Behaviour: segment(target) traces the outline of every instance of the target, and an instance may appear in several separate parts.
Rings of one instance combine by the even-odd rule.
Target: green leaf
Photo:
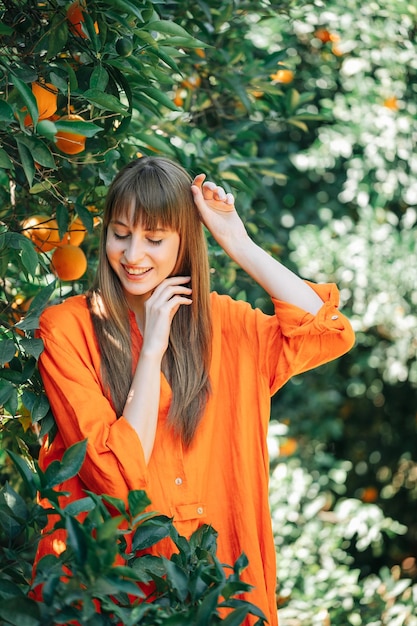
[[[24,500],[7,482],[2,489],[1,494],[3,499],[12,512],[16,519],[23,521],[28,519],[28,509]]]
[[[27,408],[30,410],[33,423],[36,423],[44,417],[46,416],[50,408],[49,402],[45,394],[43,394],[35,397],[34,401],[32,405],[27,405]]]
[[[0,22],[0,35],[5,35],[9,36],[10,35],[14,32],[13,28],[9,26],[2,22]]]
[[[21,139],[16,139],[16,141],[21,162],[26,178],[31,187],[35,173],[35,167],[33,158],[30,151],[24,143],[19,140]]]
[[[20,244],[21,250],[21,257],[22,263],[26,270],[30,276],[35,276],[36,271],[39,261],[39,257],[32,242],[27,238],[21,234]]]
[[[8,580],[0,580],[0,599],[12,598],[22,596],[24,596],[22,589],[16,584]]]
[[[59,470],[55,475],[52,480],[45,485],[45,488],[51,488],[71,478],[77,474],[81,468],[85,458],[87,443],[87,439],[84,440],[73,445],[66,450],[61,461]]]
[[[184,571],[177,565],[173,562],[165,558],[163,558],[164,563],[167,577],[167,581],[177,594],[178,598],[181,602],[185,601],[188,595],[188,589],[189,581],[188,577]]]
[[[0,340],[0,366],[11,361],[14,356],[16,351],[16,347],[14,341],[10,339]]]
[[[0,617],[8,623],[17,626],[37,626],[41,623],[40,610],[39,606],[37,602],[27,597],[19,597],[15,598],[3,599],[0,605]]]
[[[222,626],[239,626],[243,623],[244,619],[249,613],[249,607],[240,607],[236,609],[225,618],[222,622]]]
[[[119,512],[123,514],[124,515],[126,515],[126,507],[124,501],[121,499],[110,496],[106,494],[102,495],[103,500],[109,504]]]
[[[191,37],[190,33],[189,33],[182,27],[174,22],[170,21],[160,20],[155,20],[146,24],[146,30],[167,34],[175,36],[186,37]]]
[[[20,456],[9,450],[6,450],[7,454],[12,460],[16,468],[21,476],[31,498],[35,498],[39,484],[39,478],[30,468],[27,462]]]
[[[29,193],[33,195],[47,191],[52,187],[52,183],[51,182],[47,180],[43,180],[31,186],[29,190]]]
[[[92,137],[103,129],[92,122],[85,121],[69,120],[61,120],[63,119],[54,121],[57,131],[64,131],[85,136],[86,137]]]
[[[110,94],[101,92],[97,89],[89,89],[83,93],[83,97],[89,102],[93,104],[98,108],[115,112],[124,115],[128,114],[128,107],[124,104],[116,97]]]
[[[53,140],[55,135],[57,132],[57,128],[54,122],[47,120],[41,120],[38,124],[36,129],[38,134],[47,138],[48,139]]]
[[[69,32],[67,19],[62,19],[62,17],[59,13],[51,19],[48,41],[48,48],[46,58],[46,60],[50,60],[63,50],[67,42]]]
[[[166,520],[170,518],[164,518],[162,522],[157,516],[139,526],[134,535],[132,543],[132,550],[142,550],[150,547],[160,540],[169,536],[170,530],[171,522]]]
[[[48,285],[42,288],[36,295],[30,305],[29,310],[30,313],[35,313],[39,314],[44,309],[48,302],[55,289],[56,285],[56,281],[54,280]]]
[[[56,209],[56,219],[58,224],[59,236],[61,239],[68,230],[69,224],[69,216],[67,208],[63,204],[59,204]]]
[[[20,339],[19,345],[24,349],[26,353],[35,357],[35,359],[38,359],[40,355],[43,351],[43,343],[42,339],[38,338],[30,338],[28,339]]]
[[[130,512],[133,518],[144,511],[144,510],[151,502],[144,490],[131,490],[128,495],[128,506]]]
[[[12,81],[16,88],[20,94],[24,103],[27,108],[32,120],[35,127],[38,121],[39,114],[36,100],[31,89],[22,81],[14,74],[12,74]]]
[[[308,127],[305,122],[299,120],[299,119],[292,117],[287,119],[287,122],[293,126],[294,126],[304,131],[304,132],[308,132]]]
[[[202,626],[210,626],[213,617],[216,613],[220,591],[219,587],[214,587],[205,597],[198,609],[196,617],[196,623]]]
[[[92,511],[96,505],[94,501],[91,497],[85,497],[72,502],[71,502],[66,506],[64,510],[66,515],[72,516],[74,517],[79,515],[80,513]]]
[[[92,214],[87,208],[80,204],[76,202],[75,209],[77,213],[87,230],[91,234],[94,229],[94,219]]]
[[[166,94],[155,88],[151,87],[143,87],[142,90],[143,92],[154,100],[158,102],[171,110],[176,111],[180,110]]]
[[[106,69],[101,65],[97,65],[94,69],[91,75],[90,80],[90,89],[96,89],[100,90],[104,92],[108,84],[109,80],[109,75]]]
[[[13,384],[6,380],[1,379],[3,380],[0,380],[0,406],[5,405],[12,396],[15,390],[15,388]]]
[[[15,119],[13,113],[13,111],[9,104],[4,100],[0,98],[0,122],[6,122],[4,123],[13,122]]]
[[[14,169],[14,165],[6,151],[2,148],[0,148],[0,168],[5,169]]]
[[[75,518],[69,517],[66,520],[66,528],[68,537],[67,540],[74,552],[75,559],[78,565],[84,565],[87,558],[87,540],[82,525]]]
[[[151,147],[163,153],[173,156],[175,155],[175,151],[170,143],[168,139],[162,138],[154,134],[147,134],[139,132],[134,132],[134,138],[140,142],[147,147]]]
[[[113,517],[99,525],[96,531],[96,535],[97,541],[109,541],[115,542],[117,537],[117,532],[120,525],[123,519],[123,516],[117,516]]]
[[[136,16],[142,23],[144,20],[142,13],[147,10],[146,5],[143,9],[136,6],[132,3],[127,0],[112,0],[111,4],[112,8],[120,10],[121,12]]]

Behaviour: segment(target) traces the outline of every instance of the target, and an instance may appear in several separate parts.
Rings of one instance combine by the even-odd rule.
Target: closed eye
[[[128,238],[130,236],[129,234],[123,235],[119,234],[115,232],[113,234],[115,238],[115,239],[119,240],[123,240]]]
[[[162,239],[158,240],[156,240],[148,238],[148,240],[152,245],[156,245],[156,246],[161,244],[162,243]]]

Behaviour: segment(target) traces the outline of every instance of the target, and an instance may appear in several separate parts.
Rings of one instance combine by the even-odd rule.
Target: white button
[[[333,320],[337,320],[339,316],[338,315],[334,315],[330,318]]]
[[[181,477],[177,477],[175,480],[175,484],[177,485],[181,485],[183,481]]]
[[[197,509],[197,513],[200,515],[204,514],[203,513],[203,507],[198,507]]]

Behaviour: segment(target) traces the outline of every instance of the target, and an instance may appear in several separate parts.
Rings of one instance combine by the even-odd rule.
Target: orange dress
[[[354,334],[349,322],[338,310],[338,290],[332,285],[311,285],[324,302],[316,316],[286,303],[274,300],[275,315],[267,315],[244,302],[213,292],[211,296],[213,335],[213,347],[210,374],[212,394],[190,449],[185,449],[167,426],[167,414],[171,397],[171,389],[165,377],[161,374],[160,408],[153,452],[147,466],[137,434],[125,418],[117,416],[103,392],[100,375],[100,355],[85,297],[76,296],[46,310],[41,317],[39,334],[45,347],[38,363],[59,432],[51,445],[42,447],[40,458],[41,469],[62,456],[66,448],[88,437],[87,456],[79,474],[60,486],[60,490],[71,492],[71,501],[84,496],[83,489],[126,499],[130,489],[145,489],[152,502],[151,509],[172,517],[177,530],[187,537],[203,523],[210,523],[218,532],[218,555],[221,562],[232,565],[244,551],[250,562],[242,577],[255,588],[246,597],[263,610],[271,626],[277,625],[276,588],[276,560],[268,498],[269,469],[267,443],[267,432],[270,415],[270,397],[294,375],[334,359],[350,349],[354,341]],[[130,316],[134,364],[138,358],[142,340],[132,312]],[[53,534],[41,540],[36,560],[55,549]],[[167,551],[167,542],[155,546],[155,553]]]

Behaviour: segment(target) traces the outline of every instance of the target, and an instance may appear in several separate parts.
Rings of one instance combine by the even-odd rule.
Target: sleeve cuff
[[[339,301],[339,291],[334,283],[322,284],[315,284],[308,281],[305,281],[319,296],[323,301],[323,305],[315,316],[296,306],[272,298],[275,309],[275,313],[280,322],[281,328],[284,336],[291,337],[306,334],[320,334],[326,332],[340,332],[346,329],[347,321],[338,309]]]

